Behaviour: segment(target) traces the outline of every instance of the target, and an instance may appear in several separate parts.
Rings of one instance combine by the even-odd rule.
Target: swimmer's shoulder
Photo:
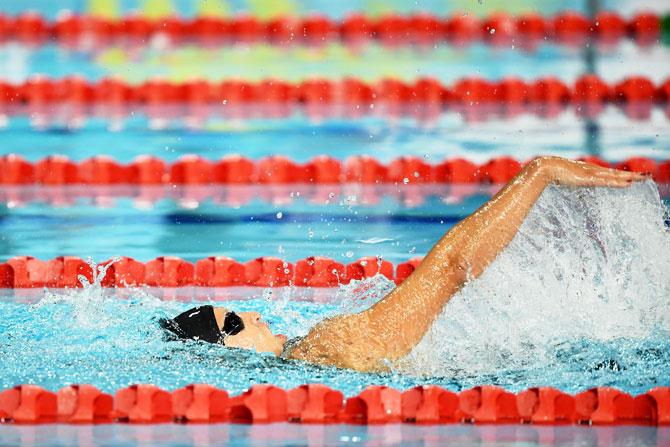
[[[382,361],[384,350],[369,335],[367,326],[363,314],[355,314],[353,315],[343,315],[324,320],[311,329],[307,335],[296,340],[292,339],[291,344],[285,351],[286,355],[282,357],[342,368],[347,368],[362,371],[380,371],[389,369]]]

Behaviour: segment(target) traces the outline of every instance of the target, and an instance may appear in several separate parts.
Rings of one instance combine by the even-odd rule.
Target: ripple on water
[[[288,388],[307,382],[322,382],[351,396],[370,384],[385,384],[399,388],[432,382],[456,390],[484,383],[500,385],[512,390],[545,384],[572,392],[592,386],[609,385],[637,394],[653,386],[670,385],[670,237],[664,223],[665,213],[653,184],[647,182],[625,191],[548,189],[531,212],[516,238],[481,277],[467,284],[446,307],[417,348],[401,362],[395,373],[367,374],[285,360],[209,344],[165,340],[155,321],[160,317],[173,316],[193,304],[158,300],[143,290],[135,290],[126,299],[94,286],[85,289],[46,294],[37,304],[22,304],[10,298],[0,298],[0,388],[31,382],[54,390],[71,383],[91,383],[106,391],[146,381],[170,390],[195,382],[207,382],[237,394],[255,383],[272,383]],[[287,289],[245,300],[227,301],[225,305],[239,311],[260,311],[275,331],[294,336],[304,334],[315,322],[338,313],[359,311],[384,296],[394,286],[382,276],[340,287],[329,304],[294,299],[298,291]]]

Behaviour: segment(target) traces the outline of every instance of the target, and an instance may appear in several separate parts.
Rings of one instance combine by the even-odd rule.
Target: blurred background
[[[231,198],[230,189],[201,179],[162,180],[161,192],[143,195],[135,189],[92,189],[55,177],[32,188],[3,187],[1,257],[27,253],[47,258],[64,254],[102,258],[118,253],[117,240],[127,241],[122,254],[146,259],[168,253],[192,260],[217,252],[244,259],[272,254],[294,259],[319,253],[345,260],[365,255],[382,255],[398,260],[424,253],[447,228],[478,206],[524,162],[538,155],[553,154],[574,158],[595,157],[603,163],[653,173],[660,183],[667,182],[670,145],[668,98],[670,94],[670,1],[576,0],[564,1],[451,1],[143,0],[27,0],[0,2],[0,155],[16,154],[31,164],[59,154],[76,164],[103,155],[127,165],[143,154],[170,164],[194,154],[209,163],[237,153],[255,163],[275,155],[303,165],[321,154],[337,160],[347,183],[360,182],[347,160],[362,169],[358,156],[366,155],[386,165],[402,157],[400,169],[380,193],[336,187],[320,192],[321,202],[292,186],[269,188],[257,173],[248,186],[261,188]],[[477,188],[462,193],[443,185],[413,185],[426,179],[411,164],[436,166],[455,157],[479,166],[503,157],[502,176],[483,175]],[[197,183],[202,190],[190,190],[184,183]],[[290,164],[287,171],[303,169]]]

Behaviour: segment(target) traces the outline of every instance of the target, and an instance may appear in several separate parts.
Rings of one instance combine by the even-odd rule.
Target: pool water
[[[547,385],[572,393],[599,386],[612,386],[634,395],[670,383],[670,186],[647,181],[625,190],[547,188],[515,238],[479,278],[469,280],[443,310],[418,346],[386,373],[360,373],[214,345],[168,340],[156,322],[203,302],[262,314],[274,332],[302,336],[317,322],[337,314],[358,312],[384,297],[396,285],[380,276],[331,288],[279,287],[101,289],[97,284],[74,290],[0,289],[0,390],[20,384],[36,384],[54,391],[71,384],[91,384],[108,393],[133,384],[149,382],[169,391],[193,383],[210,383],[235,396],[255,384],[270,383],[287,389],[306,383],[323,383],[351,397],[373,383],[404,389],[427,383],[456,391],[487,383],[515,391]],[[292,262],[311,256],[327,256],[345,264],[370,255],[397,263],[425,255],[443,234],[489,199],[501,185],[347,185],[67,186],[0,186],[0,262],[25,254],[45,260],[67,254],[102,262],[121,255],[144,261],[173,254],[191,262],[214,254],[244,260],[273,255]],[[0,103],[0,156],[15,153],[32,162],[59,153],[77,161],[104,154],[126,164],[142,153],[172,162],[189,153],[213,160],[235,153],[256,160],[279,154],[301,163],[323,153],[340,160],[368,154],[385,163],[407,154],[435,164],[457,156],[479,163],[505,155],[524,162],[538,155],[597,156],[614,163],[633,157],[670,160],[670,107],[657,105],[646,118],[631,120],[618,105],[606,105],[597,118],[583,118],[574,103],[552,119],[527,114],[478,120],[450,110],[429,120],[390,116],[380,106],[358,119],[306,116],[297,108],[282,119],[240,119],[234,110],[194,123],[173,114],[167,122],[132,108],[121,121],[73,115],[73,107],[57,105],[29,116],[8,116]],[[197,77],[215,82],[233,77],[255,80],[277,77],[295,83],[317,75],[335,80],[349,75],[370,83],[389,77],[411,82],[430,76],[449,86],[463,76],[495,80],[515,75],[529,82],[552,75],[569,85],[588,71],[612,85],[630,76],[644,76],[659,86],[670,73],[670,48],[665,43],[643,47],[624,38],[618,45],[577,48],[545,42],[530,52],[518,41],[508,49],[479,44],[463,49],[441,44],[431,48],[368,46],[355,49],[334,41],[322,46],[235,45],[212,49],[186,45],[171,47],[159,38],[140,46],[123,45],[74,51],[52,42],[37,46],[0,41],[0,80],[19,84],[40,73],[53,78],[76,75],[93,82],[112,75],[134,84],[157,76],[178,83]],[[0,445],[208,445],[303,445],[670,445],[668,427],[505,426],[311,425],[283,424],[265,425],[35,425],[0,424]],[[279,12],[303,16],[316,11],[338,19],[361,7],[367,15],[427,11],[442,16],[464,10],[480,18],[500,9],[515,14],[536,10],[547,16],[568,8],[584,13],[596,2],[541,0],[523,2],[401,1],[372,2],[171,0],[26,0],[0,3],[0,14],[16,14],[34,7],[52,21],[61,9],[112,16],[139,10],[147,14],[173,13],[184,16],[249,12],[265,19]],[[643,7],[665,15],[667,5],[625,0],[605,0],[599,5],[628,17]]]
[[[214,197],[225,197],[225,192],[250,197],[249,203],[236,209],[224,208],[210,199],[198,204],[197,209],[186,209],[178,204],[189,201],[162,199],[148,208],[138,206],[139,199],[123,198],[97,205],[81,200],[60,208],[37,202],[6,210],[0,216],[0,260],[26,253],[46,260],[55,254],[79,256],[83,253],[100,262],[121,255],[145,261],[164,255],[178,256],[192,262],[216,253],[224,253],[243,262],[261,256],[278,256],[292,262],[314,255],[327,256],[344,263],[352,262],[360,257],[381,255],[395,263],[426,253],[447,230],[486,200],[489,194],[487,189],[471,188],[466,191],[473,195],[462,197],[449,188],[435,188],[417,207],[407,207],[402,202],[403,193],[396,187],[390,187],[399,197],[375,194],[375,189],[327,187],[319,189],[322,202],[314,203],[304,197],[310,189],[291,186],[281,190],[278,196],[287,200],[274,205],[245,190],[215,188]],[[376,197],[379,202],[373,205],[360,204],[365,197]],[[442,197],[454,197],[455,204],[444,203]],[[65,198],[71,195],[66,193],[50,196]]]
[[[515,392],[530,386],[553,386],[572,393],[592,386],[614,386],[631,393],[641,393],[653,387],[670,385],[670,316],[669,311],[670,231],[665,224],[666,212],[653,182],[646,182],[625,190],[548,188],[526,219],[516,238],[480,278],[471,281],[455,296],[414,351],[385,374],[362,373],[303,363],[197,342],[166,341],[155,320],[160,317],[173,316],[194,304],[186,298],[158,299],[148,290],[105,290],[93,287],[81,290],[53,291],[25,300],[10,293],[0,301],[0,324],[1,352],[0,389],[19,383],[34,383],[54,390],[71,383],[89,383],[109,392],[134,383],[152,383],[170,390],[195,382],[209,383],[236,394],[256,383],[272,383],[285,388],[313,382],[324,383],[352,396],[369,384],[383,384],[403,389],[419,384],[438,384],[455,391],[484,383],[500,385]],[[381,276],[319,292],[317,299],[299,288],[220,290],[209,297],[234,310],[261,312],[274,330],[292,337],[305,334],[310,326],[329,316],[362,310],[383,297],[395,285]],[[187,242],[200,238],[197,226],[186,231]]]

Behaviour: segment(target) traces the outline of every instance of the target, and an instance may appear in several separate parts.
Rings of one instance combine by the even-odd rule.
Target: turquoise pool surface
[[[530,214],[514,240],[480,278],[469,282],[448,304],[419,345],[387,374],[367,374],[287,360],[208,344],[166,341],[155,319],[175,315],[193,305],[193,291],[117,290],[99,289],[3,292],[0,296],[0,357],[0,388],[31,382],[54,390],[71,383],[90,383],[108,392],[135,383],[152,383],[170,390],[195,382],[206,382],[237,394],[255,383],[272,383],[288,389],[303,383],[321,382],[352,396],[369,384],[384,384],[403,389],[419,384],[440,384],[455,391],[486,382],[516,391],[532,386],[552,386],[572,392],[596,386],[614,386],[631,393],[641,393],[655,386],[669,386],[670,320],[668,313],[670,231],[664,221],[668,217],[654,184],[647,182],[625,190],[549,188]],[[437,202],[407,213],[396,209],[375,214],[360,208],[361,216],[335,205],[335,211],[287,211],[284,217],[242,209],[223,217],[139,211],[124,205],[108,209],[89,207],[48,208],[44,215],[29,207],[13,212],[4,222],[3,235],[15,233],[15,242],[6,242],[5,256],[22,252],[49,257],[61,254],[131,255],[142,259],[161,254],[178,254],[190,259],[212,254],[235,255],[244,260],[269,253],[291,260],[312,254],[329,255],[343,262],[364,254],[378,254],[396,262],[425,253],[448,227],[484,199],[453,207]],[[260,311],[274,331],[291,337],[305,334],[312,325],[329,316],[362,310],[383,297],[395,285],[381,276],[332,289],[281,288],[277,289],[241,288],[206,290],[195,298],[198,302],[214,300],[232,309]],[[250,214],[264,221],[250,222]]]
[[[257,200],[238,209],[224,210],[219,204],[205,203],[196,210],[185,210],[168,200],[161,201],[151,209],[138,209],[130,199],[120,199],[112,206],[77,205],[60,208],[44,205],[32,205],[4,211],[0,216],[0,260],[25,253],[45,259],[58,255],[87,255],[101,262],[121,254],[145,261],[164,255],[179,256],[191,262],[217,253],[243,260],[264,256],[277,256],[293,262],[316,254],[327,256],[344,263],[351,262],[362,256],[379,255],[393,262],[402,262],[409,258],[425,254],[448,229],[484,201],[485,196],[476,196],[455,206],[445,204],[437,197],[429,197],[428,201],[416,209],[407,209],[396,201],[387,198],[370,210],[363,206],[353,206],[338,194],[339,201],[329,205],[314,205],[299,199],[289,205],[273,205]]]
[[[634,395],[670,383],[670,186],[646,182],[625,190],[547,188],[515,238],[480,278],[468,281],[443,310],[418,346],[386,373],[363,373],[298,362],[221,346],[167,340],[157,321],[204,302],[262,314],[274,332],[300,337],[324,317],[360,311],[382,298],[396,285],[380,276],[329,289],[235,287],[231,288],[26,290],[0,290],[0,390],[28,382],[54,391],[69,384],[88,383],[108,392],[137,383],[152,383],[170,391],[191,383],[209,383],[236,395],[254,384],[271,383],[287,389],[306,383],[324,383],[350,396],[375,383],[402,389],[434,383],[454,391],[488,383],[516,391],[535,386],[552,386],[571,393],[598,386],[612,386]],[[496,187],[387,185],[383,187],[229,186],[139,188],[127,185],[119,187],[0,187],[0,262],[21,254],[47,259],[68,254],[101,261],[124,255],[143,261],[170,254],[192,261],[217,254],[244,261],[261,256],[277,256],[292,262],[310,256],[327,256],[345,264],[363,256],[379,256],[395,263],[426,254],[441,236],[495,193]],[[323,153],[341,160],[366,153],[386,163],[403,155],[418,156],[433,164],[455,156],[481,163],[498,156],[512,156],[521,161],[547,154],[575,157],[594,155],[614,163],[638,155],[659,161],[670,159],[670,108],[655,107],[649,119],[631,121],[612,104],[595,120],[580,119],[572,108],[551,119],[530,115],[471,122],[452,110],[429,122],[388,118],[381,109],[362,119],[312,119],[297,112],[284,119],[231,119],[218,115],[204,121],[197,131],[180,118],[158,127],[137,108],[115,123],[88,116],[80,121],[56,106],[45,115],[52,121],[38,130],[41,116],[0,116],[0,156],[15,153],[33,162],[57,153],[77,161],[106,154],[125,164],[144,153],[172,162],[189,153],[212,160],[238,153],[255,160],[279,154],[302,163]],[[91,81],[114,75],[134,84],[158,76],[177,83],[197,76],[214,81],[232,77],[256,80],[273,76],[296,82],[315,75],[337,78],[352,76],[371,82],[387,76],[410,81],[430,75],[449,85],[461,77],[477,76],[494,80],[513,75],[529,81],[552,75],[569,84],[590,70],[612,85],[630,76],[645,76],[658,86],[670,73],[670,47],[661,44],[643,48],[625,39],[614,47],[593,46],[588,50],[544,43],[531,53],[519,47],[498,48],[477,44],[463,50],[443,45],[419,50],[406,45],[393,50],[373,43],[358,52],[335,42],[319,48],[254,45],[210,49],[185,46],[172,48],[157,38],[144,45],[71,51],[52,42],[38,47],[7,41],[0,43],[0,79],[18,84],[38,74],[56,78],[77,74]],[[670,433],[666,427],[415,426],[275,425],[176,425],[24,426],[1,424],[0,445],[289,445],[670,445]],[[51,20],[63,9],[112,15],[166,7],[188,18],[210,7],[230,14],[287,12],[303,16],[317,11],[338,19],[359,8],[369,15],[426,11],[443,16],[463,9],[480,17],[502,8],[515,14],[535,9],[548,16],[566,8],[586,12],[588,2],[402,1],[326,2],[322,0],[268,2],[173,0],[166,2],[131,0],[29,0],[0,3],[0,15],[36,9]],[[603,0],[600,6],[628,16],[644,7],[667,14],[664,4]]]
[[[0,154],[16,153],[31,161],[36,161],[49,155],[60,154],[79,160],[98,155],[106,155],[126,164],[141,154],[155,155],[171,162],[186,154],[195,154],[212,160],[230,154],[241,154],[254,160],[279,154],[302,163],[318,155],[327,154],[341,160],[354,155],[369,155],[385,162],[404,155],[421,156],[429,163],[438,163],[446,158],[461,157],[480,163],[497,156],[511,156],[524,161],[540,154],[574,157],[596,155],[613,162],[636,156],[644,156],[660,160],[670,158],[670,122],[661,110],[656,110],[649,121],[630,121],[612,106],[600,117],[598,135],[591,137],[585,135],[585,121],[575,116],[571,109],[552,121],[530,116],[523,116],[513,120],[496,120],[467,124],[455,113],[448,113],[429,126],[420,125],[412,118],[393,122],[381,117],[369,117],[356,120],[344,119],[316,123],[297,113],[289,119],[277,120],[226,121],[214,120],[202,130],[187,131],[180,120],[175,120],[173,127],[159,131],[150,130],[146,118],[141,116],[129,117],[122,131],[110,131],[105,120],[89,120],[80,130],[70,130],[62,123],[49,130],[32,130],[28,118],[14,118],[0,133],[3,143]]]
[[[630,393],[643,393],[654,386],[669,386],[670,342],[667,333],[662,331],[640,338],[621,336],[610,340],[594,341],[585,338],[554,340],[552,345],[525,348],[533,351],[508,358],[504,367],[496,360],[486,358],[490,353],[474,339],[465,349],[480,353],[482,359],[459,363],[456,356],[452,359],[434,357],[432,368],[441,369],[440,374],[415,375],[401,370],[383,374],[363,373],[279,359],[269,354],[259,354],[196,342],[165,341],[163,332],[156,322],[156,318],[173,316],[195,304],[161,300],[143,291],[137,291],[128,296],[101,295],[66,292],[51,294],[36,304],[26,304],[6,296],[0,298],[0,310],[3,316],[0,332],[4,340],[0,352],[4,360],[0,376],[0,387],[4,389],[20,383],[34,383],[54,391],[70,383],[88,383],[108,392],[137,383],[150,383],[171,390],[193,383],[208,383],[238,395],[253,384],[270,383],[288,389],[306,383],[322,383],[340,390],[347,396],[356,394],[369,385],[382,384],[402,389],[422,384],[435,384],[457,391],[484,383],[502,386],[509,390],[519,391],[532,386],[553,386],[572,393],[596,386],[613,386]],[[306,328],[326,317],[358,308],[381,297],[392,286],[378,278],[358,287],[366,289],[364,299],[351,285],[338,293],[330,292],[326,302],[298,301],[299,293],[288,289],[269,292],[258,289],[248,290],[245,299],[229,299],[219,304],[240,311],[259,311],[275,331],[290,336],[304,335]],[[558,328],[547,327],[547,331],[561,332]]]

